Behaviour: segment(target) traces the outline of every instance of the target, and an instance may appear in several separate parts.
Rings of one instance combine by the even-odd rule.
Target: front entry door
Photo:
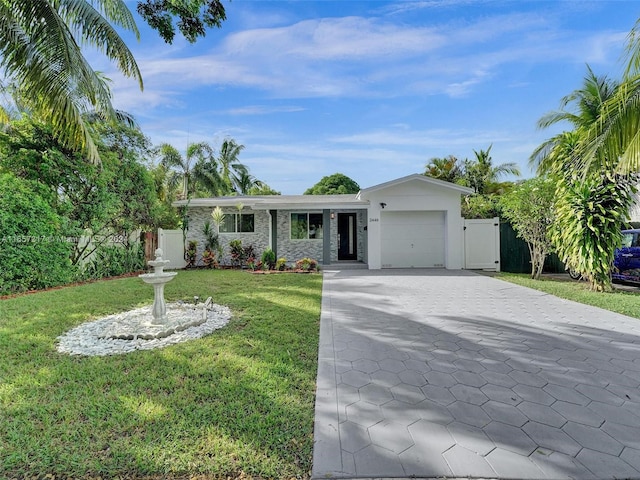
[[[357,260],[356,226],[356,213],[338,213],[338,260]]]

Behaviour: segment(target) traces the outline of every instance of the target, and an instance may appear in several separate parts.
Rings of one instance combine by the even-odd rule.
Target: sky
[[[423,171],[433,157],[474,158],[474,151],[490,148],[494,165],[510,162],[518,163],[524,179],[536,175],[527,160],[539,143],[570,126],[562,125],[539,131],[536,123],[545,113],[558,109],[562,98],[581,86],[588,64],[597,74],[619,79],[624,68],[624,50],[629,31],[640,16],[640,2],[636,1],[381,1],[317,1],[223,0],[228,17],[220,29],[211,29],[193,45],[180,36],[169,46],[136,15],[141,41],[124,31],[122,36],[136,58],[144,80],[144,91],[99,57],[92,65],[112,79],[113,105],[132,114],[155,145],[166,142],[184,152],[189,143],[205,141],[217,149],[226,137],[246,146],[239,157],[254,176],[284,194],[300,194],[328,174],[344,173],[364,188]],[[126,1],[134,12],[136,2]]]

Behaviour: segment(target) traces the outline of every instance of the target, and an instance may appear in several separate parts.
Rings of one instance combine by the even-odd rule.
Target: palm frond
[[[126,75],[137,78],[142,88],[141,76],[131,53],[108,21],[86,0],[3,0],[0,4],[0,65],[7,76],[18,83],[34,112],[43,119],[51,123],[56,135],[64,145],[83,151],[91,161],[99,162],[99,155],[83,116],[86,111],[95,110],[109,117],[115,116],[108,86],[90,66],[83,55],[78,42],[93,45],[117,63],[119,69]],[[133,19],[127,20],[127,6],[116,0],[106,0],[104,12],[110,12],[108,16],[127,28]],[[122,10],[119,15],[115,12],[118,8]]]
[[[625,50],[625,54],[627,59],[627,65],[624,74],[625,80],[640,73],[640,19],[638,19],[627,36],[627,42]]]

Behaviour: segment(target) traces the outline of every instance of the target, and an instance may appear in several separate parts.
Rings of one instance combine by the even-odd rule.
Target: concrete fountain
[[[159,247],[155,252],[155,259],[147,263],[155,270],[151,273],[142,274],[138,276],[146,283],[153,285],[154,289],[154,300],[152,308],[152,313],[153,323],[150,325],[156,325],[160,326],[168,324],[168,319],[166,305],[164,297],[164,288],[165,284],[171,281],[176,276],[177,272],[164,272],[164,267],[171,261],[162,259],[162,251]]]
[[[139,350],[158,348],[204,336],[227,324],[231,316],[229,309],[212,303],[211,297],[200,303],[196,296],[193,303],[179,302],[166,304],[164,297],[164,286],[176,277],[177,272],[165,272],[164,269],[170,261],[162,259],[163,252],[158,248],[155,253],[155,259],[148,262],[149,266],[153,268],[153,272],[139,275],[140,280],[154,287],[154,300],[151,309],[144,307],[113,315],[91,322],[83,324],[58,338],[58,351],[78,355],[107,355],[124,353]]]

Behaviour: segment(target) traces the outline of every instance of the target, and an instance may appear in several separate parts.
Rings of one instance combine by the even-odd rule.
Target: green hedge
[[[63,235],[61,219],[39,193],[37,184],[19,178],[12,174],[0,174],[0,294],[14,293],[34,289],[40,289],[71,282],[75,271],[70,262],[70,244]]]

